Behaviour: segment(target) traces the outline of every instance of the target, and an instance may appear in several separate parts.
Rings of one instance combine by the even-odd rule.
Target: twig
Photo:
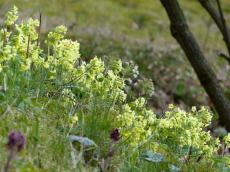
[[[218,9],[216,9],[212,3],[211,4],[210,0],[198,0],[202,6],[208,13],[210,16],[214,21],[216,25],[219,29],[223,37],[223,39],[227,48],[230,57],[230,30],[225,21],[222,8],[221,9],[220,1],[218,0],[216,0],[218,7]]]
[[[229,38],[230,35],[229,34],[226,23],[224,16],[222,6],[221,8],[221,4],[219,0],[216,0],[220,16],[220,17],[223,27],[224,34],[226,38]],[[227,49],[228,47],[229,57],[230,55],[230,40],[228,39],[226,39]]]
[[[219,56],[223,58],[228,61],[229,65],[230,63],[230,57],[223,53],[218,53],[218,57]]]
[[[41,33],[42,21],[42,14],[40,11],[39,16],[39,22],[38,33],[37,46],[39,46],[40,42]]]
[[[187,163],[190,159],[192,154],[192,146],[190,146],[188,151],[187,158]]]
[[[30,33],[28,36],[27,49],[26,54],[26,58],[30,57],[29,56],[29,52],[30,44]]]
[[[192,146],[189,146],[188,152],[186,156],[184,158],[184,162],[188,163],[191,157],[192,153]]]
[[[197,163],[200,162],[200,161],[203,157],[203,155],[200,155],[197,159],[196,161]]]
[[[226,147],[224,143],[223,142],[222,149],[222,153],[221,154],[223,158],[225,154],[225,149]]]
[[[4,171],[2,172],[8,172],[10,168],[11,164],[11,162],[14,158],[15,154],[13,153],[16,152],[12,149],[11,151],[10,149],[9,157],[8,155],[7,161],[4,167]]]
[[[5,46],[7,42],[6,35],[6,29],[4,27],[3,31],[4,33],[3,44],[3,48]]]

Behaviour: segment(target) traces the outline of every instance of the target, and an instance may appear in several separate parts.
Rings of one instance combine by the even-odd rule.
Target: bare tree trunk
[[[173,36],[178,42],[184,51],[187,57],[195,71],[200,81],[213,103],[216,109],[219,114],[219,118],[222,125],[225,125],[228,131],[230,131],[230,103],[224,94],[223,90],[218,82],[214,73],[212,69],[205,58],[195,38],[189,28],[184,15],[177,0],[161,0],[162,5],[164,6],[171,22],[171,27],[170,25],[171,32]]]
[[[230,30],[225,21],[224,14],[223,16],[223,11],[221,7],[220,1],[218,0],[216,0],[218,7],[218,9],[215,8],[210,1],[211,0],[198,0],[203,7],[209,14],[216,24],[222,34],[224,40],[228,51],[228,56],[221,55],[229,62],[230,65]]]

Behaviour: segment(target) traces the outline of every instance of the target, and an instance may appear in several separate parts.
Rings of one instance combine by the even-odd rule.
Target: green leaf
[[[182,170],[178,167],[172,164],[168,165],[168,166],[170,170],[170,172],[178,172]]]
[[[92,140],[86,137],[71,135],[70,134],[69,139],[71,142],[77,142],[81,144],[85,147],[96,147],[97,146],[95,142]]]
[[[174,94],[176,94],[178,96],[183,96],[185,93],[185,86],[184,82],[180,81],[176,86],[174,90]]]
[[[147,161],[154,162],[155,163],[159,163],[163,161],[164,159],[163,155],[159,153],[157,153],[150,151],[146,151],[148,152],[144,152],[141,156],[141,158]]]

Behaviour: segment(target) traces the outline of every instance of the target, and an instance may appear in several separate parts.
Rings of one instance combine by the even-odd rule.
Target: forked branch
[[[225,95],[223,90],[218,82],[215,74],[210,66],[207,61],[201,49],[194,36],[190,30],[182,10],[177,0],[160,0],[165,9],[169,17],[171,24],[170,29],[171,27],[171,32],[174,38],[175,38],[182,48],[196,73],[202,85],[206,91],[214,105],[218,113],[221,124],[226,126],[226,127],[230,132],[230,103]]]

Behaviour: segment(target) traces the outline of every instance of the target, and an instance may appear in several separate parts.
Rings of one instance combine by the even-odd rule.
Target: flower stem
[[[13,149],[9,151],[9,153],[6,164],[5,163],[4,171],[2,172],[8,172],[10,168],[12,160],[14,159],[15,154],[15,150]]]

